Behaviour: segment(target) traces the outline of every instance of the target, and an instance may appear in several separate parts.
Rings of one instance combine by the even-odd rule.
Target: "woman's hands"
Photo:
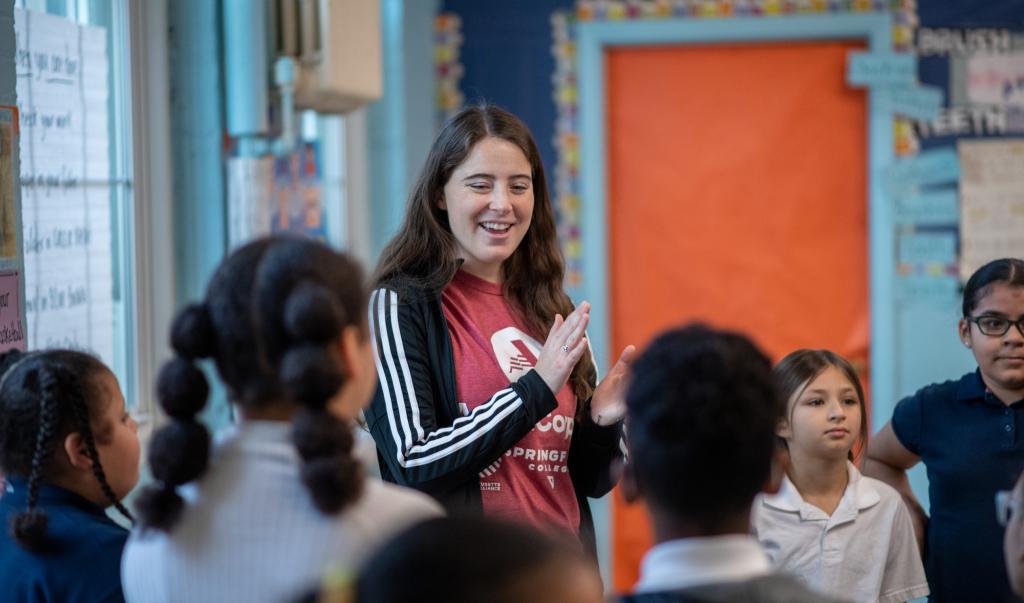
[[[565,319],[558,313],[539,355],[534,368],[555,395],[565,385],[573,369],[586,350],[585,332],[589,319],[590,304],[584,301]]]
[[[587,349],[585,334],[589,319],[590,303],[582,302],[567,318],[557,315],[538,357],[535,369],[555,395],[565,385],[575,366]],[[625,413],[624,393],[630,365],[636,351],[635,346],[629,345],[624,349],[615,365],[594,391],[590,406],[591,418],[599,425],[607,426],[621,420]]]
[[[622,352],[618,360],[609,373],[598,385],[592,396],[590,410],[592,419],[596,424],[604,426],[610,425],[622,419],[625,414],[625,388],[630,366],[636,351],[635,345],[628,345]]]

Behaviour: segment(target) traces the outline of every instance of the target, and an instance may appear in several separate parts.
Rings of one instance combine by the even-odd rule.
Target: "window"
[[[128,14],[125,0],[17,0],[15,6],[17,90],[21,127],[20,156],[23,251],[25,266],[26,339],[30,350],[53,346],[81,348],[94,352],[115,371],[130,405],[138,399],[135,362],[133,267],[133,183]]]

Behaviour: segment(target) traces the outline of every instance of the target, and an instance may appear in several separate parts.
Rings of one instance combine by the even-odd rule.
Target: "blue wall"
[[[476,0],[444,0],[441,11],[455,13],[461,18],[463,41],[460,58],[465,72],[460,85],[467,104],[485,100],[504,107],[522,119],[532,131],[543,159],[549,186],[553,186],[553,178],[556,156],[553,141],[556,114],[551,81],[555,66],[552,50],[551,13],[557,10],[574,10],[574,0],[518,0],[514,2],[491,2]]]

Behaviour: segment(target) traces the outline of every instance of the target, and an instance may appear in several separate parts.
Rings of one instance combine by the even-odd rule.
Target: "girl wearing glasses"
[[[1009,489],[1024,466],[1024,358],[1024,260],[1007,258],[990,262],[977,270],[967,282],[963,296],[963,317],[959,322],[959,339],[973,354],[979,369],[955,380],[929,385],[898,403],[892,418],[869,443],[863,472],[891,484],[902,494],[914,518],[930,584],[932,601],[1013,601],[1004,563],[1001,543],[1003,534],[991,510],[994,492]],[[931,518],[927,517],[912,492],[905,471],[923,461],[928,475]]]

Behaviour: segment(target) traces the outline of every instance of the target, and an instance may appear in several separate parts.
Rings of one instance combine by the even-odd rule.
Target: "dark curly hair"
[[[626,396],[628,437],[630,450],[629,469],[645,499],[656,509],[698,523],[711,533],[737,513],[749,511],[751,503],[768,479],[775,445],[775,431],[784,408],[773,381],[770,360],[745,336],[696,324],[668,331],[658,336],[634,362]]]
[[[207,468],[210,450],[210,433],[195,417],[205,406],[209,388],[203,372],[196,364],[197,359],[212,358],[233,402],[245,408],[260,408],[276,402],[292,402],[300,409],[293,419],[293,441],[304,463],[301,476],[320,512],[333,515],[360,496],[364,473],[351,452],[354,444],[350,423],[327,412],[326,405],[345,383],[334,344],[346,326],[357,326],[366,333],[366,295],[362,270],[348,257],[310,239],[286,236],[260,238],[236,250],[221,263],[208,285],[205,300],[181,310],[172,325],[170,339],[176,356],[163,367],[157,381],[157,395],[171,422],[153,435],[148,457],[155,484],[141,492],[136,502],[144,527],[168,531],[176,524],[184,505],[176,487],[199,478]]]
[[[396,536],[373,554],[364,565],[355,582],[355,603],[414,603],[428,601],[444,601],[448,603],[516,603],[536,600],[539,591],[545,588],[545,572],[551,572],[560,580],[568,563],[577,563],[585,567],[593,567],[577,544],[553,534],[542,533],[532,526],[493,518],[462,515],[433,519],[417,524]]]
[[[84,352],[57,349],[28,353],[13,351],[0,355],[0,467],[4,475],[26,479],[28,483],[28,506],[26,510],[13,516],[9,528],[12,536],[26,551],[41,552],[48,546],[47,532],[48,518],[46,511],[37,506],[39,486],[53,479],[59,467],[55,463],[54,452],[62,448],[65,437],[74,432],[80,433],[91,461],[93,473],[107,499],[131,522],[132,516],[118,499],[106,478],[96,446],[107,434],[105,427],[94,423],[110,402],[100,377],[113,374],[100,360]]]

